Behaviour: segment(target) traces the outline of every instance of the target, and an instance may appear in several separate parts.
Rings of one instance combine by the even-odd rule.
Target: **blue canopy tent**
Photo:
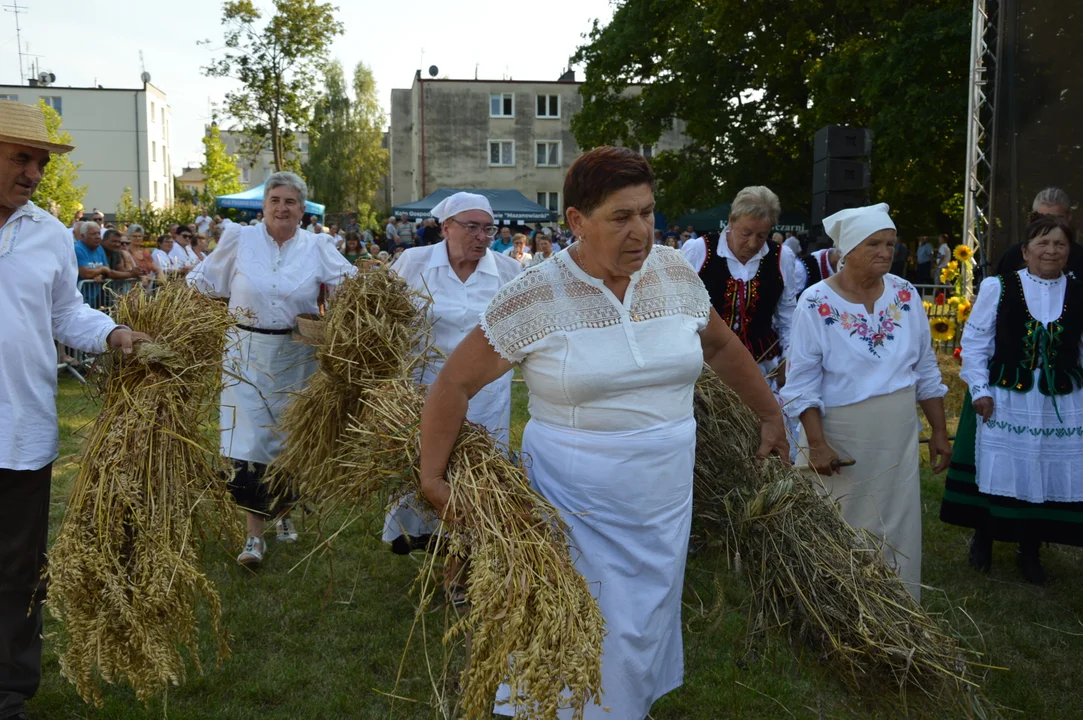
[[[219,196],[216,199],[216,206],[229,209],[237,209],[255,211],[262,211],[263,207],[264,185],[262,184],[248,190],[235,194]],[[325,206],[309,200],[305,204],[305,212],[321,216],[325,215]]]
[[[488,199],[493,210],[495,221],[548,222],[554,220],[554,213],[543,206],[530,200],[517,190],[441,188],[420,200],[405,204],[393,206],[392,212],[397,215],[404,213],[414,220],[431,216],[431,211],[437,204],[450,195],[462,191],[483,195]]]

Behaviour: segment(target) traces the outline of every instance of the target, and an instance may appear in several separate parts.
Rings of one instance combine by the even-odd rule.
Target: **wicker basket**
[[[324,337],[324,326],[323,317],[317,314],[311,313],[297,315],[297,330],[295,334],[301,341],[311,345],[317,345],[322,344]]]

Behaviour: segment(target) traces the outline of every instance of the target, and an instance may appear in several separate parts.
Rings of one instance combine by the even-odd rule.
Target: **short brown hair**
[[[604,146],[590,150],[576,159],[566,173],[563,188],[566,220],[568,207],[572,207],[588,215],[605,202],[609,195],[627,187],[646,184],[655,190],[655,177],[648,161],[640,154],[628,148]]]
[[[1074,231],[1069,222],[1064,218],[1057,216],[1032,213],[1025,229],[1025,239],[1022,246],[1028,247],[1032,240],[1048,234],[1057,229],[1061,229],[1070,244],[1074,239]]]

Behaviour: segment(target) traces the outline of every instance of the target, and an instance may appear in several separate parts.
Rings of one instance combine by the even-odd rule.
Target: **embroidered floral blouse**
[[[872,314],[864,306],[844,300],[825,282],[815,283],[800,296],[794,317],[786,383],[780,394],[786,414],[797,419],[804,410],[815,407],[823,414],[826,408],[850,405],[916,385],[918,401],[943,396],[946,392],[932,346],[929,324],[919,294],[911,284],[895,275],[884,275],[884,293],[874,304]]]

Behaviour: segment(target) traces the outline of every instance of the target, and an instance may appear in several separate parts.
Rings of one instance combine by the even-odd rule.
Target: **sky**
[[[360,60],[372,68],[386,113],[392,88],[409,87],[416,69],[437,65],[440,77],[473,78],[489,79],[556,80],[596,18],[605,24],[612,18],[611,0],[550,0],[540,3],[517,0],[337,0],[337,16],[346,28],[333,44],[332,55],[343,63],[348,78]],[[205,78],[200,71],[222,45],[221,0],[188,0],[182,3],[150,3],[145,0],[0,0],[4,7],[16,2],[28,10],[19,16],[24,51],[40,57],[24,56],[24,68],[32,61],[57,76],[55,86],[137,88],[144,68],[151,74],[151,82],[167,94],[172,113],[172,168],[201,163],[203,126],[211,119],[211,107],[230,87],[229,81]],[[14,13],[0,12],[0,84],[18,84],[20,75]],[[253,0],[259,9],[271,10],[271,0]],[[209,46],[197,46],[198,40],[211,40]],[[317,79],[314,93],[323,86]]]

